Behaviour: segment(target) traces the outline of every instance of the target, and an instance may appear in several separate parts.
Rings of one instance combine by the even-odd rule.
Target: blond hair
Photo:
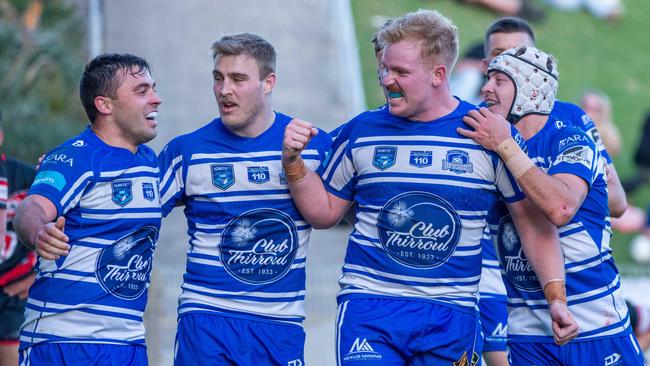
[[[444,64],[450,73],[458,57],[458,28],[448,19],[436,11],[420,9],[420,10],[406,14],[401,17],[395,19],[389,24],[384,27],[378,32],[377,37],[379,43],[385,46],[405,40],[412,41],[421,42],[422,48],[421,58],[425,61],[430,62],[432,66],[436,64]]]

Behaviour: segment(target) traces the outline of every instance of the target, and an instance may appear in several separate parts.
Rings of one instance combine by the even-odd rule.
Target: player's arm
[[[13,222],[14,227],[22,243],[32,250],[36,249],[37,254],[45,259],[56,260],[62,255],[67,255],[69,251],[68,237],[64,232],[65,219],[60,215],[55,223],[53,221],[57,216],[57,208],[49,199],[37,194],[31,194],[18,206]]]
[[[508,205],[525,255],[537,276],[549,306],[555,343],[562,345],[567,343],[578,335],[579,329],[577,323],[568,309],[565,284],[565,277],[563,253],[559,241],[559,237],[555,225],[548,220],[538,207],[525,199]]]
[[[511,136],[511,125],[502,117],[494,114],[485,107],[478,110],[471,111],[462,120],[475,130],[473,131],[459,128],[457,133],[473,139],[487,149],[497,152],[528,198],[541,209],[551,222],[558,226],[562,226],[569,222],[581,205],[588,192],[588,185],[582,178],[569,174],[558,174],[550,176],[537,167]]]
[[[314,228],[319,229],[329,228],[337,224],[340,220],[352,206],[352,202],[340,198],[328,192],[324,186],[320,176],[306,167],[300,154],[310,141],[319,131],[309,122],[293,119],[286,128],[283,143],[282,162],[292,198],[302,215]]]
[[[628,207],[626,194],[623,188],[615,167],[613,163],[606,164],[608,193],[608,205],[611,217],[618,218],[624,214]]]

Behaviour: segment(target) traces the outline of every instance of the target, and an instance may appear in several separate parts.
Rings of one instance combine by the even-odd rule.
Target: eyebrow
[[[155,88],[156,84],[155,82],[151,83],[144,82],[137,85],[133,88],[134,91],[137,90],[141,89]]]

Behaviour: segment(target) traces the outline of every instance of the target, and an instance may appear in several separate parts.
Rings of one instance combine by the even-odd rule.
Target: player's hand
[[[552,327],[555,343],[559,345],[564,345],[579,335],[579,326],[565,303],[558,301],[553,301],[549,306],[552,323]]]
[[[294,160],[308,144],[312,137],[316,136],[318,133],[318,129],[314,128],[311,123],[297,119],[292,119],[285,129],[284,139],[283,142],[282,157],[283,161],[290,162]]]
[[[65,219],[63,216],[59,216],[55,222],[48,223],[38,232],[35,242],[35,249],[38,255],[45,259],[56,260],[63,256],[68,255],[70,247],[68,243],[69,238],[64,234]]]
[[[33,271],[32,273],[25,277],[19,280],[13,282],[7,285],[3,288],[3,292],[8,296],[12,297],[17,296],[21,300],[27,299],[29,289],[33,283],[36,275]]]
[[[511,124],[501,116],[493,113],[488,108],[480,108],[480,110],[472,110],[462,119],[466,124],[471,127],[474,131],[458,127],[457,132],[461,135],[472,139],[488,150],[496,151],[498,145],[502,142],[511,137]]]

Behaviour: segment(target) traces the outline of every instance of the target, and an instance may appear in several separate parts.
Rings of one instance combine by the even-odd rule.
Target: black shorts
[[[0,287],[0,342],[13,341],[19,341],[20,328],[24,320],[24,315],[26,300],[20,300],[18,296],[12,297],[7,296]]]

